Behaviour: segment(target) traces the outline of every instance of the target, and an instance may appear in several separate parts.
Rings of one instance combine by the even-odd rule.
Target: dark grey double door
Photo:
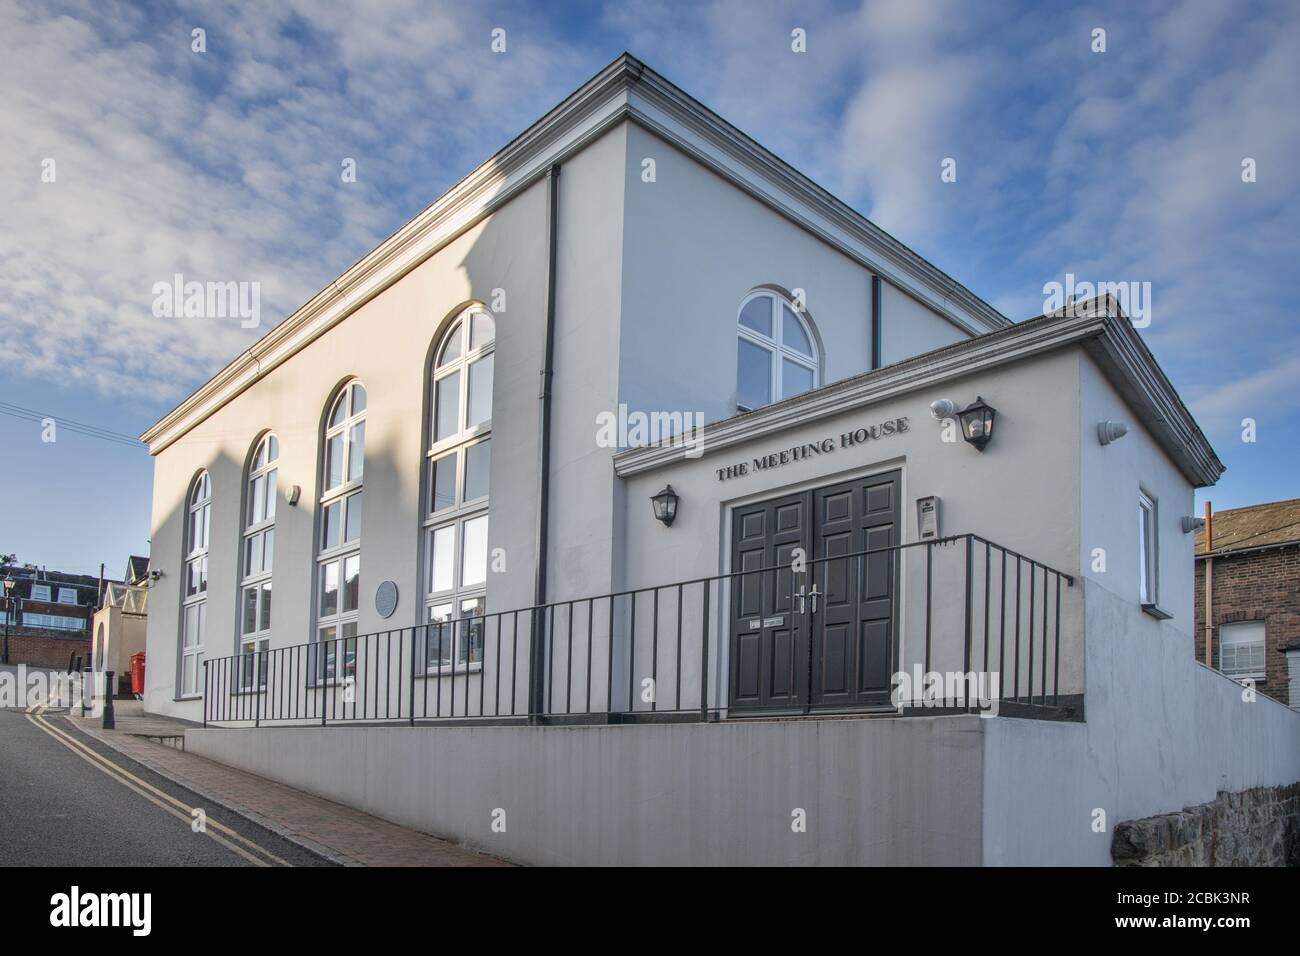
[[[730,629],[730,708],[739,712],[794,712],[866,708],[888,705],[897,650],[897,551],[877,551],[900,543],[900,473],[894,471],[740,507],[733,512]],[[805,560],[800,571],[795,549],[801,549]]]

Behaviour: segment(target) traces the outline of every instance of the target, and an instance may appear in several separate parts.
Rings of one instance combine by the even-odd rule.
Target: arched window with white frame
[[[197,696],[203,692],[203,667],[205,659],[206,605],[208,578],[209,540],[211,521],[212,489],[210,475],[204,470],[193,480],[187,498],[184,538],[184,567],[182,590],[181,650],[179,664],[180,697]]]
[[[820,385],[820,368],[817,349],[810,323],[786,297],[769,290],[759,290],[748,295],[742,303],[738,315],[737,403],[740,410],[749,411],[808,391]]]
[[[359,381],[352,380],[340,390],[331,406],[325,423],[323,464],[317,526],[316,588],[316,623],[311,640],[322,648],[314,658],[316,679],[325,681],[355,677],[356,643],[360,598],[362,487],[364,469],[366,390]]]
[[[482,664],[488,557],[488,517],[495,327],[493,317],[480,305],[468,307],[454,319],[435,349],[429,384],[429,446],[426,453],[425,498],[423,510],[425,565],[424,580],[426,619],[431,625],[426,646],[426,671],[436,673],[444,668],[466,670]]]
[[[274,434],[266,434],[258,442],[248,462],[244,491],[243,526],[240,554],[239,642],[240,648],[240,684],[242,688],[264,687],[266,679],[266,657],[256,657],[268,650],[271,631],[272,580],[275,534],[279,442]],[[254,678],[254,661],[259,661]]]

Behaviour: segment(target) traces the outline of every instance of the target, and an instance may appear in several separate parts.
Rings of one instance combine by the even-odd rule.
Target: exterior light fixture
[[[1184,534],[1192,533],[1205,526],[1205,519],[1201,517],[1189,516],[1183,516],[1181,519],[1181,528]]]
[[[958,413],[964,439],[982,453],[985,445],[991,440],[996,410],[985,402],[981,397],[977,396],[976,401]]]
[[[652,504],[655,518],[660,521],[666,526],[671,526],[676,515],[679,498],[669,483],[662,491],[651,497]]]
[[[1107,420],[1098,423],[1097,429],[1099,441],[1101,445],[1105,446],[1117,440],[1127,434],[1128,428],[1124,423]]]

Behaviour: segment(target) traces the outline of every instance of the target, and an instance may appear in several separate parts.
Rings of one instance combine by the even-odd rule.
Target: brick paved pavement
[[[135,715],[128,711],[118,716],[116,731],[104,731],[97,720],[67,716],[60,718],[158,774],[198,794],[202,798],[244,816],[303,847],[343,865],[368,866],[509,866],[503,861],[231,767],[155,742],[168,734],[183,733],[183,726],[168,721]]]

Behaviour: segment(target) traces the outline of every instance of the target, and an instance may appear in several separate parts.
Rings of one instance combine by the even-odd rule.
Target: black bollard
[[[108,671],[104,673],[105,681],[104,703],[102,725],[102,729],[115,729],[115,719],[113,703],[113,689],[114,671]]]

